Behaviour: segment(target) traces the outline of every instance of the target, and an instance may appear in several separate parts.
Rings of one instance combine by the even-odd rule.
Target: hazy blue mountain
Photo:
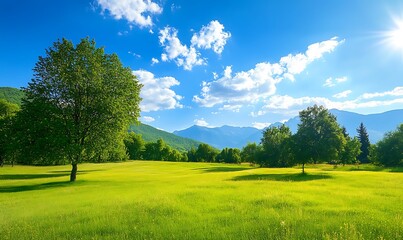
[[[227,147],[232,147],[241,148],[249,142],[254,142],[259,143],[262,136],[262,130],[250,127],[237,127],[225,126],[212,128],[197,126],[193,126],[187,129],[173,132],[176,135],[204,142],[220,149]],[[403,122],[403,109],[399,110],[394,110],[377,114],[364,115],[351,112],[334,109],[329,111],[338,118],[337,119],[340,125],[345,127],[350,136],[356,136],[357,132],[356,129],[362,121],[366,128],[371,142],[375,143],[383,138],[384,134],[389,131],[395,130],[398,125]],[[299,116],[287,120],[289,121],[283,123],[289,127],[294,134],[297,130],[299,122]],[[277,122],[272,124],[271,126],[280,126],[282,123]]]
[[[251,127],[239,127],[225,126],[213,128],[198,126],[195,125],[190,128],[174,132],[174,134],[183,137],[194,139],[198,141],[204,142],[214,147],[221,149],[226,147],[237,148],[241,148],[249,142],[259,142],[261,137],[261,130]]]

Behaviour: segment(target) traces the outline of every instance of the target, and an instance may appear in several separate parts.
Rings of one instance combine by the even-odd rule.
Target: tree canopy
[[[298,126],[298,130],[294,137],[294,145],[297,161],[303,165],[303,173],[304,171],[304,164],[311,162],[317,163],[326,161],[329,162],[334,159],[337,159],[342,151],[346,140],[345,139],[342,132],[342,128],[338,124],[335,116],[328,112],[328,110],[322,106],[315,105],[299,112],[300,122]]]
[[[27,158],[37,162],[50,162],[67,161],[72,164],[71,181],[76,180],[77,164],[83,161],[101,161],[120,160],[125,158],[126,154],[123,142],[124,135],[127,131],[129,124],[136,122],[140,111],[139,107],[141,86],[129,68],[124,67],[116,54],[106,54],[103,48],[97,48],[94,40],[84,38],[75,47],[71,41],[64,39],[55,42],[46,52],[45,56],[40,56],[34,68],[34,77],[24,91],[26,96],[23,100],[22,109],[18,117],[18,124],[23,131],[20,131],[20,143],[23,148],[20,152],[22,158]]]

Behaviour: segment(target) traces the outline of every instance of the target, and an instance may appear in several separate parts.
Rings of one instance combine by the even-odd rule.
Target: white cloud
[[[152,117],[148,116],[143,116],[142,118],[144,122],[153,122],[156,120]]]
[[[379,93],[380,92],[372,93],[366,93],[361,96],[361,97],[365,99],[369,99],[378,97],[391,96],[403,96],[403,87],[399,87],[401,86],[394,88],[393,90]]]
[[[233,74],[231,66],[226,67],[222,77],[211,82],[203,82],[201,92],[199,96],[194,96],[193,101],[205,107],[211,107],[218,104],[239,105],[253,103],[266,99],[276,93],[276,85],[286,78],[294,80],[294,74],[300,73],[306,68],[308,64],[317,59],[322,57],[324,53],[332,52],[338,45],[344,42],[344,40],[338,41],[336,37],[332,39],[310,45],[305,53],[301,53],[294,55],[289,55],[280,59],[280,62],[272,64],[268,62],[257,63],[254,68],[247,71],[243,71]]]
[[[224,106],[218,109],[221,111],[225,110],[226,111],[239,112],[240,110],[241,107],[242,109],[242,105],[222,105]]]
[[[213,79],[215,80],[219,77],[217,73],[215,72],[211,73],[213,74]]]
[[[142,99],[140,106],[142,111],[147,112],[168,109],[182,108],[184,106],[179,102],[183,97],[175,93],[171,88],[171,87],[179,85],[179,81],[172,77],[167,77],[155,78],[154,74],[150,72],[143,70],[132,71],[139,81],[143,86],[141,90],[140,96]]]
[[[349,79],[345,76],[337,78],[333,79],[332,77],[327,78],[324,84],[323,85],[323,86],[328,87],[333,87],[337,85],[339,83],[341,83],[346,81]]]
[[[347,90],[342,92],[341,92],[334,95],[332,96],[335,98],[339,98],[337,99],[341,98],[345,98],[350,94],[353,92],[351,90]]]
[[[263,129],[270,126],[271,124],[272,123],[264,122],[255,122],[251,125],[254,127],[258,129]]]
[[[154,65],[159,63],[159,60],[155,58],[152,58],[151,60],[152,64],[150,65]]]
[[[210,22],[207,26],[203,26],[201,30],[198,33],[194,33],[189,48],[186,44],[182,44],[178,36],[178,31],[174,28],[168,26],[159,31],[159,40],[162,47],[164,47],[164,51],[161,55],[161,60],[165,62],[172,60],[177,64],[175,65],[182,67],[186,70],[191,70],[195,66],[207,64],[207,60],[201,56],[201,54],[197,49],[211,49],[218,54],[221,54],[224,49],[227,39],[232,35],[228,32],[223,32],[224,26],[215,20]]]
[[[175,28],[169,27],[165,27],[164,29],[160,30],[160,34],[159,39],[160,43],[164,48],[164,52],[161,56],[161,60],[165,62],[170,60],[174,60],[177,66],[182,66],[186,70],[191,70],[194,66],[206,64],[205,60],[201,56],[199,52],[197,52],[195,48],[191,46],[190,48],[182,44],[177,36],[178,32]]]
[[[244,103],[253,103],[274,94],[276,90],[276,85],[279,81],[278,77],[283,71],[279,64],[259,63],[252,69],[246,72],[239,72],[232,76],[231,67],[227,67],[224,72],[224,76],[218,80],[208,83],[204,81],[202,85],[201,96],[194,96],[193,100],[205,107],[211,107],[217,104],[223,104],[240,105]]]
[[[200,126],[208,127],[206,126],[210,125],[203,119],[205,118],[200,118],[202,119],[195,119],[194,121],[195,125]]]
[[[151,17],[152,15],[159,14],[164,10],[156,3],[149,0],[97,0],[98,4],[102,7],[102,12],[109,11],[110,15],[111,15],[116,19],[120,20],[121,19],[126,19],[130,23],[136,24],[140,27],[150,27],[153,23]]]
[[[191,46],[197,46],[197,48],[206,49],[211,49],[211,47],[216,54],[221,54],[227,41],[231,36],[231,32],[224,32],[224,26],[218,20],[212,20],[207,26],[203,26],[199,32],[200,33],[195,33],[192,37],[191,42]]]
[[[305,53],[301,53],[294,55],[290,54],[280,59],[280,64],[286,68],[288,74],[283,77],[285,77],[293,81],[294,81],[294,75],[299,74],[304,71],[308,64],[309,64],[315,60],[322,58],[324,53],[329,53],[333,52],[336,47],[344,42],[344,40],[338,41],[336,36],[331,39],[309,45]]]
[[[369,101],[361,96],[353,100],[339,101],[333,101],[327,98],[323,97],[310,97],[308,96],[296,98],[286,95],[274,95],[265,101],[265,104],[260,112],[264,114],[269,110],[285,110],[297,113],[301,110],[305,108],[314,104],[322,105],[329,109],[351,110],[358,109],[379,107],[392,105],[397,104],[403,104],[403,98],[388,99],[373,101]],[[394,90],[381,93],[375,93],[371,95],[373,96],[376,94],[379,96],[388,96],[389,93],[394,92],[395,88]],[[403,96],[401,95],[392,95],[395,96]]]

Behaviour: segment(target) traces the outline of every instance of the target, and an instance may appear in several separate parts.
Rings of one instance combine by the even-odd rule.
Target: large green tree
[[[103,48],[96,47],[95,41],[85,38],[80,41],[76,46],[70,41],[63,39],[56,42],[46,52],[45,56],[40,57],[34,68],[34,78],[24,90],[26,96],[23,102],[19,122],[22,126],[23,133],[20,139],[24,148],[21,152],[22,157],[34,158],[35,161],[43,161],[47,162],[68,160],[72,166],[70,181],[76,181],[77,164],[84,161],[97,161],[120,160],[126,156],[123,140],[130,123],[136,122],[140,111],[139,107],[141,86],[129,68],[123,66],[116,54],[106,54]]]
[[[357,129],[358,137],[359,142],[361,143],[361,147],[360,148],[361,152],[358,157],[358,159],[360,162],[361,163],[369,163],[369,157],[370,145],[369,136],[367,132],[366,128],[362,122]]]
[[[302,170],[304,173],[304,164],[311,162],[316,163],[324,161],[329,162],[334,159],[338,159],[339,155],[342,151],[346,141],[341,128],[337,122],[336,117],[327,111],[326,107],[314,105],[299,113],[300,121],[297,132],[294,136],[293,143],[297,162],[302,164]]]

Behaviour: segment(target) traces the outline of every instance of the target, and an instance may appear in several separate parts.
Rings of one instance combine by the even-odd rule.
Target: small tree
[[[217,155],[216,159],[218,162],[231,163],[241,163],[241,153],[239,149],[229,148],[225,148]]]
[[[207,144],[202,143],[202,144],[199,145],[197,150],[196,151],[196,161],[199,162],[214,162],[216,161],[216,157],[218,154],[219,153],[217,149],[214,148]]]
[[[20,109],[18,105],[9,102],[3,99],[0,99],[0,165],[2,168],[4,163],[8,158],[12,164],[14,163],[13,154],[14,150],[11,145],[12,141],[13,133],[12,127],[14,118],[16,114]]]
[[[261,140],[261,144],[263,147],[264,155],[268,158],[263,162],[264,166],[275,167],[288,167],[293,165],[293,158],[294,160],[291,144],[291,139],[292,135],[291,131],[288,126],[287,128],[284,124],[278,127],[272,127],[268,128],[263,132],[263,136]]]
[[[76,181],[77,164],[86,161],[96,161],[117,160],[126,156],[123,141],[129,125],[136,121],[139,115],[140,90],[141,86],[129,68],[123,67],[116,54],[105,54],[103,48],[97,48],[94,41],[87,38],[75,46],[72,42],[65,39],[56,42],[46,52],[45,57],[40,57],[34,68],[34,77],[25,90],[26,97],[23,101],[21,112],[18,116],[21,127],[19,137],[20,145],[24,147],[20,152],[20,157],[43,163],[49,163],[69,161],[72,166],[70,181]]]
[[[356,137],[352,138],[348,137],[346,139],[346,143],[340,157],[341,165],[342,163],[344,167],[345,164],[359,163],[358,159],[357,158],[361,151],[360,148],[361,145],[359,141]]]
[[[403,124],[400,124],[395,131],[389,132],[385,136],[382,140],[378,142],[376,148],[377,154],[376,154],[378,162],[383,165],[389,167],[403,167]]]
[[[126,137],[124,141],[126,148],[128,154],[130,159],[137,160],[141,160],[143,157],[143,153],[145,149],[145,144],[142,138],[141,134],[137,134],[133,132],[129,132]]]
[[[258,163],[258,153],[263,150],[262,149],[261,146],[256,144],[257,143],[249,143],[244,147],[242,148],[241,155],[242,162],[249,162],[254,164]]]
[[[358,157],[358,159],[360,162],[361,163],[369,163],[369,157],[370,145],[369,136],[367,132],[366,128],[362,122],[357,129],[358,137],[359,142],[360,140],[361,146],[360,148],[361,152]]]

